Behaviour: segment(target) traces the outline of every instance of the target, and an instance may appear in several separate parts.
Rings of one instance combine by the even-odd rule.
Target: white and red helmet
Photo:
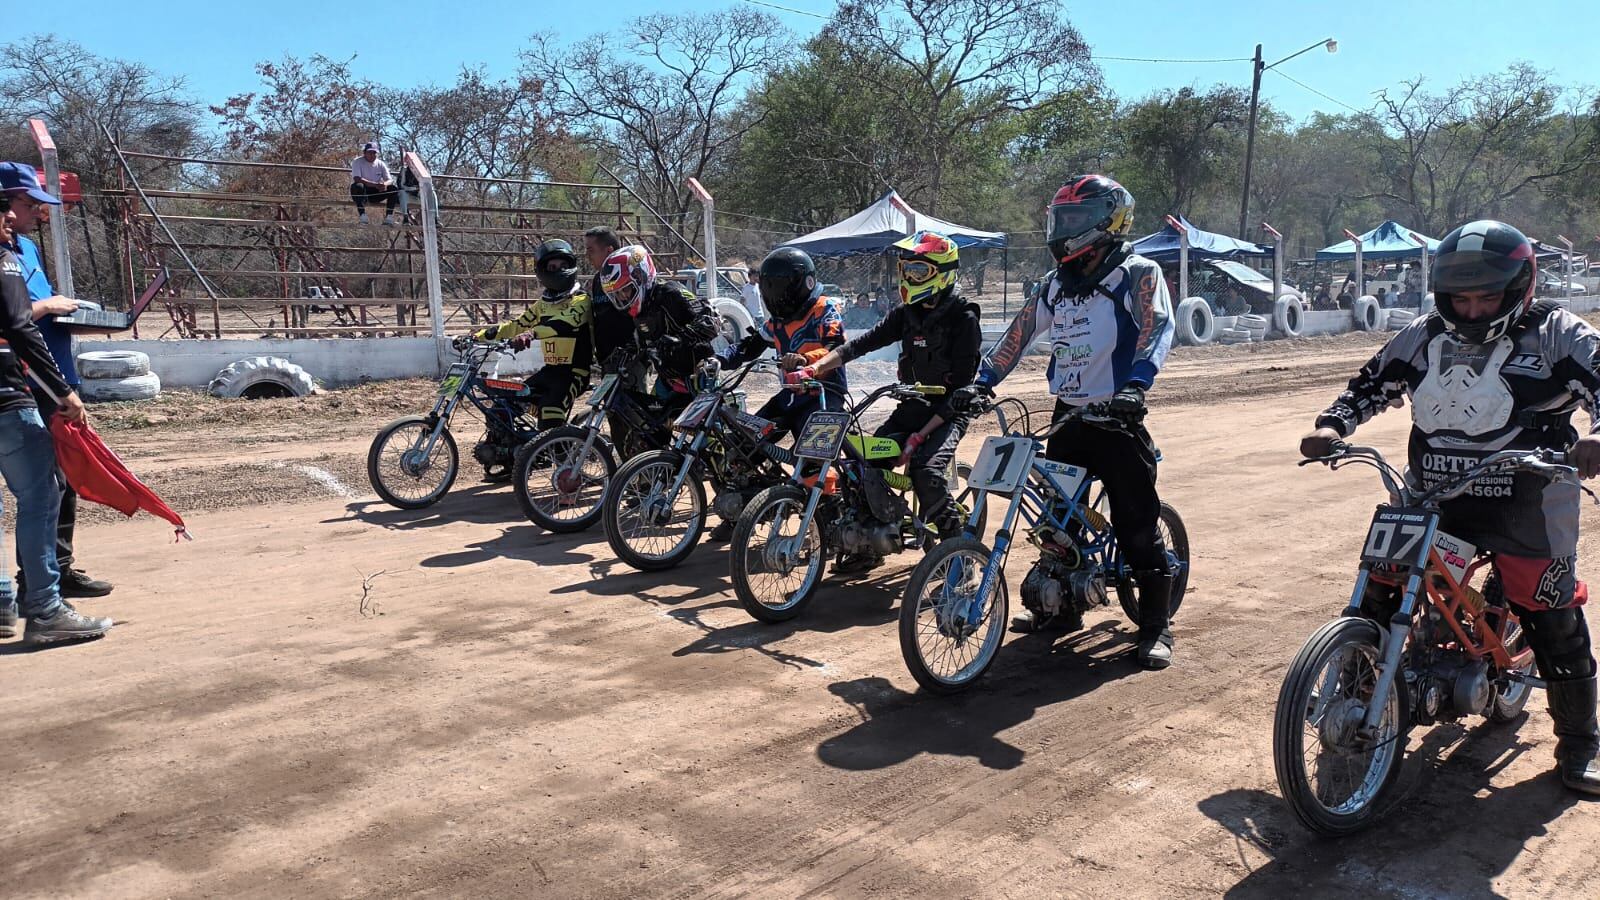
[[[1131,231],[1135,201],[1130,192],[1111,178],[1096,174],[1071,177],[1058,191],[1048,207],[1045,232],[1047,245],[1057,263],[1068,263],[1083,256],[1098,247],[1115,245],[1126,239]]]
[[[1434,292],[1436,311],[1448,329],[1463,341],[1480,344],[1493,342],[1507,334],[1532,306],[1536,289],[1535,252],[1531,241],[1516,227],[1494,220],[1479,220],[1458,227],[1439,242],[1430,272],[1430,283]],[[1491,315],[1475,319],[1465,319],[1456,312],[1452,300],[1458,293],[1486,293],[1500,296],[1499,308]]]
[[[655,285],[657,277],[656,268],[648,249],[641,245],[630,245],[616,250],[607,257],[599,272],[602,290],[616,308],[627,312],[632,316],[638,316],[645,297]]]

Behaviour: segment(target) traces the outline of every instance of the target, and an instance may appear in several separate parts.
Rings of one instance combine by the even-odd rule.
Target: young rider
[[[943,539],[958,534],[963,523],[949,490],[946,473],[967,425],[965,405],[972,397],[966,389],[977,371],[982,341],[978,305],[962,297],[956,280],[959,263],[958,248],[949,237],[925,230],[894,245],[899,255],[899,303],[875,326],[792,375],[795,380],[822,376],[861,356],[896,342],[900,343],[899,378],[902,382],[943,386],[947,391],[943,396],[902,401],[876,433],[894,437],[902,444],[920,509]],[[867,569],[881,561],[881,557],[864,556],[853,562],[856,569]]]
[[[1409,441],[1409,471],[1424,484],[1439,483],[1497,450],[1570,449],[1570,460],[1584,479],[1600,473],[1600,439],[1593,431],[1579,438],[1569,419],[1580,404],[1594,418],[1600,389],[1600,332],[1563,308],[1534,301],[1536,270],[1533,246],[1519,230],[1502,222],[1483,220],[1461,226],[1441,240],[1431,273],[1437,309],[1401,330],[1360,371],[1300,444],[1306,458],[1325,457],[1362,422],[1410,397],[1413,423]],[[1479,481],[1462,496],[1441,504],[1441,525],[1452,534],[1493,553],[1492,571],[1501,595],[1514,606],[1546,687],[1557,741],[1555,753],[1562,783],[1577,791],[1600,795],[1600,731],[1596,722],[1596,668],[1583,611],[1588,589],[1575,577],[1580,491],[1574,483],[1523,474]],[[1367,600],[1370,611],[1386,620],[1399,600],[1374,591]]]
[[[516,318],[481,330],[473,336],[480,340],[511,340],[514,350],[524,350],[536,340],[542,342],[544,365],[528,379],[541,429],[564,424],[577,397],[588,387],[592,358],[591,298],[577,285],[577,258],[570,244],[562,239],[543,242],[536,250],[536,276],[543,288],[541,297]]]
[[[1128,242],[1136,201],[1119,183],[1100,174],[1075,177],[1058,191],[1047,210],[1046,240],[1057,266],[1032,305],[1023,309],[985,359],[976,383],[980,389],[992,388],[1011,372],[1038,336],[1048,333],[1054,354],[1046,375],[1056,400],[1055,419],[1087,407],[1085,415],[1061,426],[1047,441],[1047,458],[1083,467],[1103,483],[1110,502],[1111,523],[1118,545],[1134,572],[1139,602],[1137,659],[1147,668],[1165,668],[1171,663],[1173,642],[1168,617],[1173,578],[1160,530],[1155,447],[1144,425],[1146,394],[1170,350],[1174,330],[1168,289],[1157,264],[1132,252]],[[1071,613],[1036,622],[1030,611],[1013,620],[1019,630],[1082,628],[1081,616]]]

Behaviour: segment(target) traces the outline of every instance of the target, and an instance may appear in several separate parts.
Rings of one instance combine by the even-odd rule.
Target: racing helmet
[[[655,265],[649,251],[643,245],[630,245],[613,252],[606,259],[602,265],[600,273],[601,286],[607,297],[616,308],[637,317],[642,309],[644,299],[654,286],[657,276]]]
[[[537,279],[547,292],[556,296],[567,294],[573,289],[577,278],[577,258],[570,243],[564,240],[557,239],[543,242],[536,248],[535,255]]]
[[[1529,239],[1516,227],[1494,220],[1480,220],[1457,227],[1440,241],[1431,269],[1431,285],[1434,291],[1436,311],[1448,329],[1463,341],[1478,344],[1490,343],[1507,334],[1532,307],[1536,286],[1534,249]],[[1467,320],[1456,312],[1453,302],[1459,294],[1488,292],[1499,297],[1498,308],[1487,316]]]
[[[781,247],[768,254],[762,262],[757,277],[759,291],[762,302],[773,317],[780,321],[788,321],[808,308],[820,294],[820,284],[817,278],[815,263],[809,255],[800,249]]]
[[[902,303],[909,305],[923,303],[956,285],[959,256],[957,245],[947,236],[931,231],[921,231],[892,245],[899,255],[899,293]]]
[[[1097,247],[1108,247],[1126,240],[1131,232],[1135,202],[1131,193],[1117,182],[1103,175],[1090,174],[1072,177],[1057,192],[1048,207],[1045,225],[1046,242],[1057,264],[1067,263],[1082,257]]]

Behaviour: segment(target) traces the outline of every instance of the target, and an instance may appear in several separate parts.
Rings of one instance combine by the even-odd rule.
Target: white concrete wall
[[[152,370],[160,376],[163,386],[204,388],[221,369],[237,360],[257,356],[281,357],[304,368],[317,382],[332,386],[347,385],[365,379],[387,379],[407,377],[437,377],[440,373],[437,348],[432,338],[387,338],[383,339],[193,340],[133,340],[79,341],[78,350],[135,350],[149,354]]]
[[[1338,334],[1356,330],[1353,311],[1348,310],[1306,310],[1303,315],[1301,336],[1312,336]]]

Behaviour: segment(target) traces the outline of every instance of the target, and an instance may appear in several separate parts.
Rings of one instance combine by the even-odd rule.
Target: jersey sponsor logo
[[[921,348],[925,348],[928,346],[927,339],[921,335],[917,335],[912,338],[912,345]]]
[[[1541,376],[1547,374],[1548,370],[1542,355],[1534,353],[1521,353],[1514,356],[1502,366],[1502,372],[1523,373],[1534,376]]]
[[[1431,489],[1472,468],[1483,458],[1479,455],[1461,455],[1434,452],[1420,454],[1422,484],[1425,489]],[[1504,499],[1514,497],[1514,474],[1508,473],[1481,477],[1466,490],[1463,496]]]
[[[1093,354],[1093,349],[1086,345],[1074,344],[1070,345],[1057,345],[1054,349],[1055,358],[1064,363],[1075,363],[1090,358]]]

